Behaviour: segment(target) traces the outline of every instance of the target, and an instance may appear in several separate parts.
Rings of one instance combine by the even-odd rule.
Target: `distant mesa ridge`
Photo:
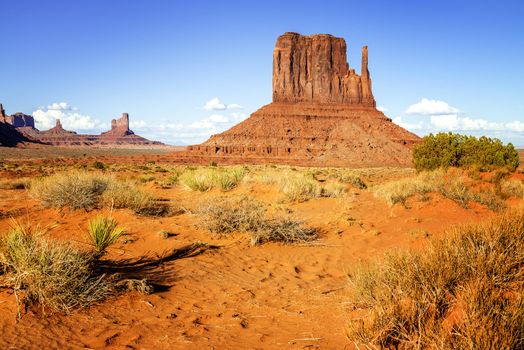
[[[151,141],[135,134],[129,127],[129,113],[123,113],[121,117],[111,121],[111,130],[104,132],[99,135],[91,135],[79,134],[73,131],[65,130],[62,125],[60,119],[57,119],[54,127],[48,130],[41,131],[36,128],[33,117],[19,112],[8,116],[0,103],[0,137],[0,145],[11,146],[21,142],[35,142],[57,146],[159,146],[164,144],[157,141]]]
[[[272,103],[262,107],[245,120],[222,133],[212,136],[200,145],[188,146],[187,152],[172,156],[186,162],[203,162],[211,160],[224,163],[265,163],[269,162],[311,166],[407,166],[411,164],[411,147],[420,141],[419,137],[395,124],[381,112],[376,109],[376,103],[372,90],[372,82],[368,66],[368,46],[362,47],[362,63],[360,75],[347,64],[345,39],[326,34],[319,34],[307,36],[289,32],[278,37],[273,53]]]

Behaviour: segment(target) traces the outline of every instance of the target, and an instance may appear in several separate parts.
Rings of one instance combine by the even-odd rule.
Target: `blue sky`
[[[524,146],[524,3],[520,1],[304,1],[230,1],[92,0],[58,1],[0,0],[2,26],[0,32],[0,101],[9,113],[20,111],[34,115],[43,130],[60,117],[65,127],[82,132],[98,132],[109,127],[110,120],[124,112],[130,113],[133,129],[141,135],[173,144],[196,143],[231,126],[271,100],[272,51],[277,37],[288,30],[305,34],[328,33],[347,39],[349,65],[360,70],[360,47],[369,44],[370,67],[377,104],[385,109],[386,115],[420,135],[441,130],[493,136]]]

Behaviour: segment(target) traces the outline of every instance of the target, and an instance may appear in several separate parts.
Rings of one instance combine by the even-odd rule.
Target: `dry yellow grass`
[[[347,330],[350,339],[361,346],[374,348],[421,349],[520,349],[524,347],[524,211],[516,211],[507,213],[488,224],[460,228],[448,234],[444,239],[436,241],[427,250],[420,252],[394,252],[387,254],[381,262],[366,264],[355,267],[349,275],[355,309],[361,309],[363,316],[350,320]]]

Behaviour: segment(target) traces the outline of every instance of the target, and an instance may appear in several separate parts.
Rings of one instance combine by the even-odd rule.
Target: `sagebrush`
[[[373,348],[418,349],[523,349],[524,342],[524,211],[509,212],[487,224],[458,228],[443,239],[434,241],[432,245],[423,251],[393,252],[386,254],[382,262],[359,264],[349,274],[353,304],[361,315],[350,320],[347,330],[349,338],[356,343]]]

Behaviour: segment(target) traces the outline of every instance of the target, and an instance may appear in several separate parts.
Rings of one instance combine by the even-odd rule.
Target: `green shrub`
[[[353,267],[349,275],[354,307],[362,310],[361,317],[350,320],[347,329],[348,338],[355,342],[357,348],[410,349],[522,349],[524,345],[524,276],[522,267],[524,247],[524,211],[508,212],[488,224],[460,228],[446,235],[444,239],[438,240],[425,250],[388,253],[382,262],[366,263]]]
[[[416,146],[413,151],[413,162],[417,171],[428,170],[432,170],[441,167],[477,167],[481,169],[492,169],[500,167],[507,167],[515,171],[519,164],[519,156],[513,145],[509,142],[506,146],[499,140],[486,137],[477,138],[473,136],[468,136],[451,133],[439,133],[435,135],[431,134],[422,138],[422,143]]]
[[[102,162],[100,161],[95,161],[93,164],[93,166],[95,169],[104,170],[108,167]]]
[[[98,216],[88,222],[88,233],[90,241],[93,246],[95,251],[98,256],[104,254],[107,248],[116,242],[120,236],[122,236],[124,232],[124,228],[119,228],[116,220],[111,217],[107,216]]]

